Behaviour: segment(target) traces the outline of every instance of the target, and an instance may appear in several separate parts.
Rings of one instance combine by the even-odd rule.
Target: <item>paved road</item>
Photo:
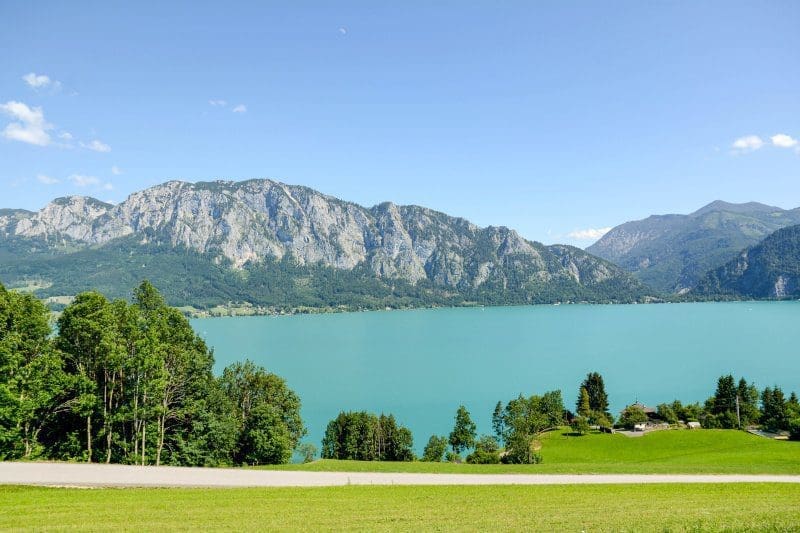
[[[651,475],[619,474],[566,475],[558,474],[421,474],[411,473],[363,473],[276,471],[221,468],[147,467],[121,465],[0,462],[0,484],[12,484],[64,486],[119,487],[268,487],[362,485],[534,485],[601,484],[680,483],[728,483],[761,482],[800,483],[800,475],[715,475],[655,474]]]

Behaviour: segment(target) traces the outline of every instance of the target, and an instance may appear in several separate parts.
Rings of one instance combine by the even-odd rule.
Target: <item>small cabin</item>
[[[701,428],[701,424],[699,422],[695,421],[691,421],[686,424],[688,429],[699,429]]]

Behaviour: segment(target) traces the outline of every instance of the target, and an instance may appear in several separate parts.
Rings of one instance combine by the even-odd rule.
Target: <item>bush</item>
[[[533,453],[527,458],[530,460],[524,463],[518,460],[518,456],[510,454],[505,455],[501,460],[502,463],[507,464],[541,464],[543,461],[543,456],[539,453]]]
[[[445,461],[448,462],[457,463],[461,463],[463,462],[461,457],[459,454],[452,452],[448,450],[445,454]]]
[[[570,425],[573,432],[579,435],[585,435],[589,430],[589,422],[587,418],[583,416],[577,416],[572,419],[572,421]]]
[[[490,436],[483,436],[477,441],[474,452],[467,457],[467,463],[476,464],[500,464],[499,445],[494,437]]]
[[[789,423],[790,440],[800,440],[800,418],[794,418]]]

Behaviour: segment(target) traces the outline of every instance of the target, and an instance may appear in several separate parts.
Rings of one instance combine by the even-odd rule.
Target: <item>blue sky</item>
[[[307,186],[369,206],[385,200],[429,206],[486,225],[507,225],[534,240],[589,245],[596,230],[654,213],[689,212],[713,200],[760,201],[788,208],[800,203],[800,2],[397,2],[393,8],[386,2],[135,2],[4,2],[0,11],[0,207],[40,208],[57,195],[83,194],[119,203],[131,192],[170,179],[199,180],[265,177]]]

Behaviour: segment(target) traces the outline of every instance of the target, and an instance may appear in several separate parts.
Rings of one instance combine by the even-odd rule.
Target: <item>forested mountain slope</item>
[[[724,295],[748,298],[781,298],[800,297],[800,225],[779,229],[757,245],[744,250],[734,259],[707,274],[692,292],[701,296]]]
[[[642,220],[627,222],[614,228],[585,250],[593,254],[611,261],[632,273],[639,279],[655,289],[666,292],[684,292],[693,287],[709,270],[719,267],[736,256],[742,249],[756,244],[776,230],[794,224],[800,224],[800,209],[787,210],[754,202],[739,204],[716,201],[688,215],[654,215]]]

